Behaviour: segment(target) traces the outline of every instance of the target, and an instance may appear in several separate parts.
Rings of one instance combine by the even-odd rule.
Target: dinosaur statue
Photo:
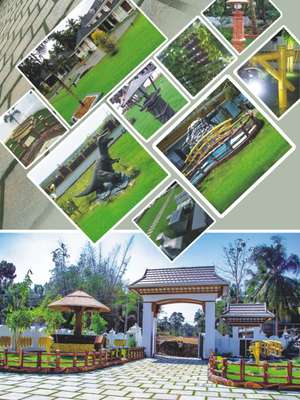
[[[81,197],[86,196],[94,192],[96,192],[98,199],[103,200],[110,197],[111,194],[118,189],[120,189],[116,191],[119,191],[127,186],[129,182],[129,178],[125,174],[119,173],[114,171],[113,167],[114,163],[119,162],[119,159],[112,159],[109,154],[109,144],[114,140],[110,136],[106,134],[99,137],[97,141],[99,152],[99,157],[95,164],[94,173],[91,182],[87,188],[75,197]]]

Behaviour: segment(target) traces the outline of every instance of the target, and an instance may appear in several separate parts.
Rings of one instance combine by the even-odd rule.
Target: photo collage
[[[300,93],[300,28],[295,20],[292,1],[280,0],[25,0],[20,1],[0,0],[0,366],[0,400],[117,400],[121,399],[196,400],[233,399],[300,400],[300,221],[298,213],[300,190],[295,177],[300,166],[297,150],[300,141],[297,128]]]

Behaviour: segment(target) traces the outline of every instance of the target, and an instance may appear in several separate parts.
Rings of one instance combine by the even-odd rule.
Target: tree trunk
[[[279,334],[279,320],[277,312],[276,311],[275,320],[275,336],[277,336],[278,338]]]
[[[79,310],[81,311],[76,312],[75,317],[75,325],[74,334],[76,337],[80,337],[82,334],[82,324],[83,314],[83,310]]]
[[[59,82],[62,87],[75,99],[76,99],[81,106],[84,106],[84,104],[82,100],[64,83],[62,79],[60,79],[55,73],[54,75],[55,77]]]
[[[252,34],[257,35],[258,31],[257,27],[257,23],[256,6],[254,0],[250,0],[250,4],[249,4],[251,15],[252,30]]]

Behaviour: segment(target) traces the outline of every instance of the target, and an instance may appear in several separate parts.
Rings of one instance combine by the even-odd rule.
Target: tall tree
[[[53,270],[51,271],[52,275],[52,281],[55,286],[56,284],[56,289],[61,296],[66,296],[69,291],[69,286],[66,277],[68,266],[70,256],[66,244],[60,241],[58,246],[52,253],[52,260],[54,264]]]
[[[175,335],[179,335],[185,319],[182,313],[180,312],[173,312],[169,318],[169,322],[172,330],[174,331]]]
[[[14,107],[4,115],[3,119],[5,123],[9,123],[14,122],[19,125],[19,120],[15,117],[20,114],[22,112]]]
[[[247,274],[247,270],[249,266],[250,260],[252,253],[252,249],[248,247],[247,242],[241,238],[237,238],[233,243],[229,243],[227,247],[223,247],[224,256],[225,262],[225,266],[220,268],[225,275],[226,278],[232,283],[233,291],[233,300],[237,303],[242,302],[243,288],[243,284]]]
[[[247,283],[247,292],[248,298],[252,301],[266,302],[267,306],[275,315],[275,333],[278,337],[279,329],[279,321],[289,317],[300,305],[299,284],[296,278],[300,271],[300,263],[299,256],[295,254],[287,255],[287,251],[285,246],[281,237],[274,235],[271,239],[272,244],[268,245],[263,244],[255,247],[252,254],[251,261],[257,270],[249,269],[248,272],[251,278]]]
[[[14,280],[16,277],[16,268],[14,264],[9,262],[3,259],[0,263],[0,323],[4,323],[3,322],[5,318],[5,311],[7,307],[7,292],[8,288],[12,285]]]

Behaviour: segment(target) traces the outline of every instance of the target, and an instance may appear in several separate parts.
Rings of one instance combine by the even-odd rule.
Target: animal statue
[[[119,162],[119,159],[112,159],[109,154],[109,144],[112,142],[113,138],[106,134],[99,137],[97,141],[99,152],[99,157],[95,164],[95,166],[92,180],[86,189],[76,196],[77,198],[86,196],[94,192],[99,196],[104,192],[111,192],[115,186],[122,183],[124,179],[124,175],[120,173],[114,171],[113,167],[114,163]]]

